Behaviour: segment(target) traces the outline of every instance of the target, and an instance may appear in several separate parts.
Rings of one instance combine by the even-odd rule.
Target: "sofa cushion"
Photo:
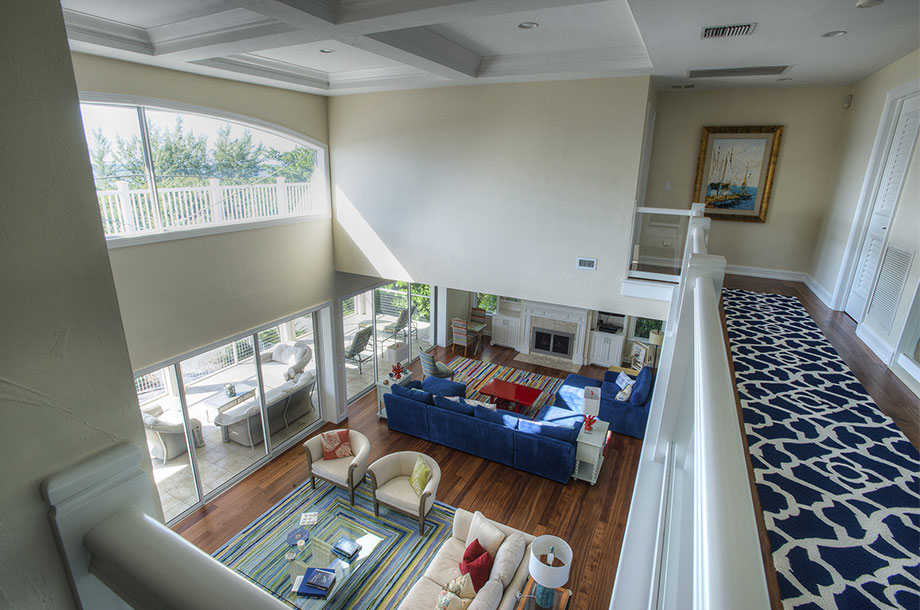
[[[448,397],[434,394],[433,399],[435,405],[464,415],[472,416],[474,413],[474,407],[466,403],[466,401],[456,396],[452,396]]]
[[[564,426],[544,421],[536,421],[520,420],[518,427],[520,431],[531,434],[536,434],[546,436],[568,442],[575,442],[579,431],[577,427]]]
[[[484,548],[494,557],[505,537],[504,533],[496,527],[494,523],[487,518],[480,512],[476,510],[471,521],[467,541],[468,545],[477,539]]]
[[[443,586],[423,576],[417,580],[399,606],[399,610],[432,610],[434,604]]]
[[[478,592],[467,610],[497,610],[503,599],[503,588],[500,582],[493,580],[489,580]]]
[[[645,366],[639,373],[633,386],[632,396],[630,398],[630,403],[634,406],[643,406],[647,401],[651,392],[652,376],[651,369]]]
[[[418,496],[410,483],[410,477],[406,476],[398,476],[377,488],[376,493],[378,499],[388,505],[398,508],[411,514],[418,514],[420,501]]]
[[[476,418],[487,421],[513,429],[517,427],[520,418],[493,410],[477,404],[473,409]]]
[[[417,380],[412,380],[402,386],[408,389],[422,389],[422,385],[421,381]]]
[[[392,384],[391,389],[392,393],[398,396],[411,399],[426,404],[434,404],[432,395],[430,392],[418,389],[413,389],[404,387],[398,384]]]
[[[568,409],[579,413],[583,413],[584,396],[584,387],[601,387],[602,381],[576,374],[570,374],[566,378],[563,384],[556,393],[555,406]]]
[[[347,486],[348,472],[350,466],[354,460],[353,456],[335,459],[316,461],[312,463],[312,470],[314,474],[343,486]]]
[[[516,532],[505,538],[496,555],[490,575],[490,580],[499,580],[504,588],[506,588],[511,581],[522,561],[526,547],[526,542],[523,536],[520,532]]]
[[[427,377],[422,383],[422,389],[433,394],[445,396],[453,396],[466,397],[466,385],[446,379],[433,377]]]
[[[424,578],[428,578],[440,586],[444,586],[453,579],[461,575],[459,566],[464,550],[464,542],[457,538],[451,537],[444,543],[435,555],[424,574]]]
[[[533,420],[548,422],[563,426],[580,428],[584,421],[584,417],[581,413],[551,405],[544,406]]]

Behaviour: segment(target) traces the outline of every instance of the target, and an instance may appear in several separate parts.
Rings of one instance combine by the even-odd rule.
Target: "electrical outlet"
[[[671,189],[671,182],[669,181],[665,181],[664,184],[664,191],[670,191]]]
[[[668,239],[664,239],[662,242],[663,247],[672,247],[672,240]]]

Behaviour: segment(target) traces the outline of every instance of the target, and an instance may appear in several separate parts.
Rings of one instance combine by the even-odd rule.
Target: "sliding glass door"
[[[344,357],[346,389],[346,396],[349,401],[361,395],[376,383],[376,342],[374,336],[374,291],[368,291],[342,300],[342,322],[345,341],[344,348]]]

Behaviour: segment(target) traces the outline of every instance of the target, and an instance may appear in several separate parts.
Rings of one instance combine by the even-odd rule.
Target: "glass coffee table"
[[[305,529],[310,530],[310,537],[301,550],[287,542],[287,534],[299,527],[299,512],[286,523],[281,523],[274,529],[270,540],[265,541],[272,550],[266,555],[242,561],[235,569],[296,608],[307,609],[324,608],[359,570],[384,538],[365,528],[344,513],[334,510],[325,511],[319,515],[317,524]],[[303,596],[291,591],[295,576],[303,575],[308,567],[330,569],[336,572],[335,583],[325,598]],[[332,551],[333,545],[343,536],[362,545],[354,560],[344,560]],[[288,559],[288,552],[294,552],[293,560]]]

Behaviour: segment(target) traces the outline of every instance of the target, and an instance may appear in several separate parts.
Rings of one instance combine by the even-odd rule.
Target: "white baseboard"
[[[868,325],[862,323],[857,326],[856,333],[857,337],[863,341],[870,350],[878,356],[886,366],[890,366],[896,349],[890,345]]]
[[[725,274],[730,274],[751,277],[801,282],[806,282],[806,274],[802,272],[797,272],[785,270],[745,266],[730,265],[726,265],[725,270]]]
[[[891,367],[892,372],[916,395],[920,398],[920,366],[911,358],[904,353],[900,353]]]
[[[806,273],[804,282],[809,289],[829,308],[833,310],[833,296],[810,275]]]

